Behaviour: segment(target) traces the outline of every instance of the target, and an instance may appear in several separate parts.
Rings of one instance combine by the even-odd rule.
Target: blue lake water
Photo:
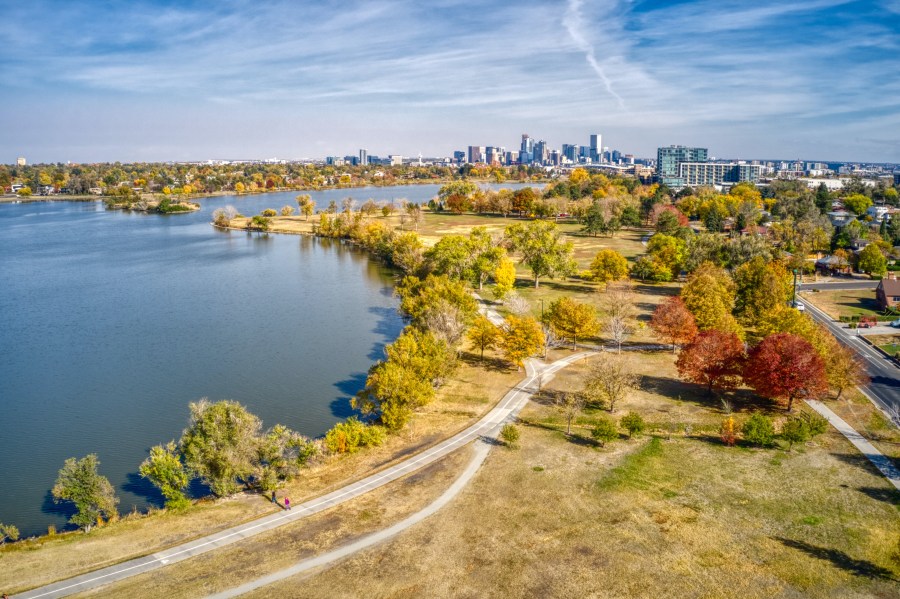
[[[166,216],[106,210],[99,202],[47,202],[0,205],[0,492],[0,522],[17,525],[24,535],[45,533],[48,525],[65,528],[67,514],[52,502],[49,491],[65,458],[98,453],[102,472],[116,488],[123,513],[156,502],[158,497],[135,472],[152,445],[178,438],[187,423],[187,403],[203,397],[238,400],[263,419],[266,428],[280,422],[309,436],[317,436],[350,414],[348,399],[363,386],[366,370],[403,328],[393,295],[393,273],[361,252],[337,242],[301,237],[216,231],[210,224],[213,209],[230,204],[246,215],[295,203],[296,192],[201,199],[199,212]],[[349,196],[358,199],[427,201],[437,193],[438,186],[426,185],[312,192],[319,209]]]

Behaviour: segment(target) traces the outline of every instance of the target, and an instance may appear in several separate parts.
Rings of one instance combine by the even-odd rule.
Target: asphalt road
[[[807,301],[805,303],[807,313],[813,318],[825,326],[840,342],[854,350],[862,359],[865,369],[871,380],[869,385],[861,389],[877,406],[897,421],[897,414],[900,414],[900,371],[893,361],[872,347],[859,336],[852,334],[853,330],[839,326],[826,314]]]

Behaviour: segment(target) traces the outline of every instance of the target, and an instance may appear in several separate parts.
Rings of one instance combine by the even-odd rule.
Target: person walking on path
[[[276,494],[277,496],[277,491],[273,491],[272,494],[272,500],[271,498],[272,503],[276,503],[277,505],[277,501]]]
[[[285,510],[289,510],[291,509],[290,504],[290,499],[286,497],[284,499]]]

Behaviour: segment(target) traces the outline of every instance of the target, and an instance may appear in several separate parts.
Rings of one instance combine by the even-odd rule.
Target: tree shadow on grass
[[[860,453],[840,453],[832,452],[831,455],[837,459],[849,465],[857,467],[872,475],[880,478],[884,476],[878,468],[864,455]]]
[[[578,446],[596,448],[602,448],[605,447],[591,437],[582,435],[574,432],[568,436],[565,432],[565,424],[554,425],[538,421],[529,420],[531,421],[522,421],[523,425],[539,428],[559,435],[568,442]],[[627,436],[619,435],[618,440],[627,439]]]
[[[645,284],[644,282],[639,284],[635,285],[634,289],[637,294],[656,296],[671,296],[678,295],[678,289],[676,288],[666,286]]]
[[[509,363],[499,358],[487,356],[481,361],[480,353],[464,352],[460,353],[459,360],[469,366],[480,367],[492,372],[508,372],[512,369]],[[524,370],[522,374],[524,377]]]
[[[539,287],[561,292],[574,293],[591,293],[595,291],[596,287],[588,283],[574,280],[553,280],[545,278],[541,278]],[[534,282],[532,277],[527,280],[521,279],[517,279],[515,286],[517,288],[523,288],[534,289]]]
[[[783,411],[778,404],[767,398],[762,398],[745,389],[728,392],[710,394],[704,386],[667,377],[660,377],[643,375],[641,381],[641,388],[646,391],[672,398],[708,409],[722,411],[722,398],[730,403],[734,412],[739,413],[747,413],[758,411],[765,413],[776,411]]]
[[[900,490],[892,488],[861,487],[856,490],[878,501],[882,501],[888,503],[893,506],[900,508]]]
[[[854,575],[869,578],[877,578],[894,581],[899,579],[889,570],[869,561],[855,559],[840,550],[814,546],[805,542],[779,537],[772,537],[787,547],[795,549],[821,560],[831,562],[834,566]]]

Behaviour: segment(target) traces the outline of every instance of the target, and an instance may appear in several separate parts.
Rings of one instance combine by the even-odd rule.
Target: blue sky
[[[589,133],[601,132],[605,145],[641,156],[655,155],[656,146],[675,143],[706,146],[717,157],[767,157],[900,162],[900,0],[758,0],[642,1],[582,0],[494,2],[372,0],[269,2],[263,0],[75,2],[0,0],[0,162],[9,163],[21,154],[31,161],[197,160],[211,158],[294,158],[352,154],[364,146],[372,154],[447,155],[468,145],[501,145],[513,149],[524,132],[558,147],[562,143],[587,143]]]

